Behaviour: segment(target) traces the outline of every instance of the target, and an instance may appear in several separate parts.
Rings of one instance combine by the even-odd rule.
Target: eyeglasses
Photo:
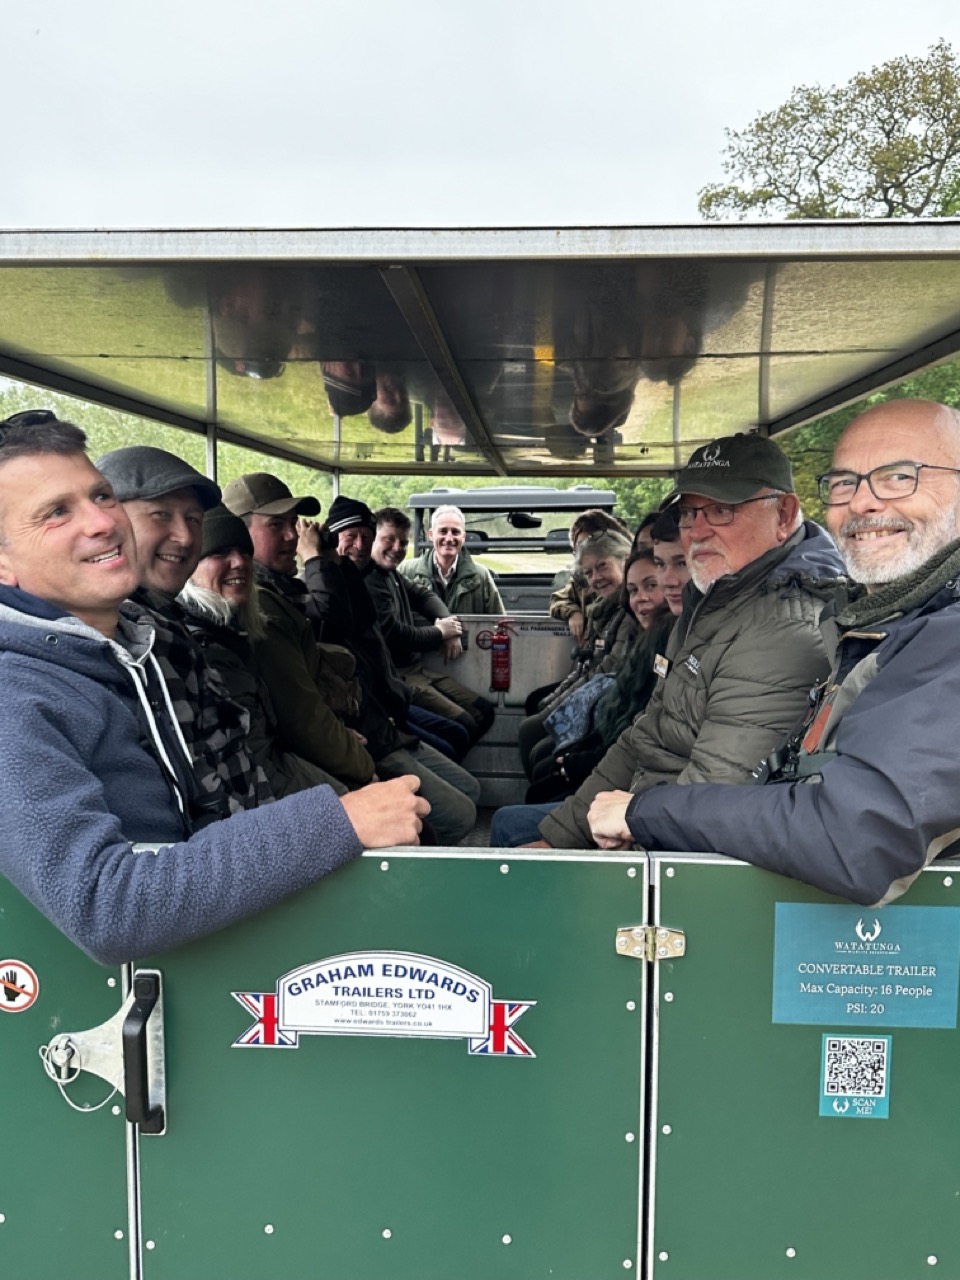
[[[909,497],[916,492],[921,469],[932,469],[960,474],[960,469],[908,461],[899,461],[874,468],[868,473],[838,470],[826,472],[816,477],[820,501],[825,506],[846,505],[852,500],[862,482],[866,481],[872,494],[880,500]]]
[[[54,411],[43,409],[41,410],[26,410],[14,414],[0,422],[0,433],[14,428],[38,426],[57,420]]]
[[[739,508],[750,503],[775,500],[783,495],[777,494],[770,494],[746,499],[739,503],[733,504],[711,503],[696,507],[680,504],[671,510],[678,528],[687,529],[692,528],[698,515],[702,515],[709,526],[724,526],[732,523]]]

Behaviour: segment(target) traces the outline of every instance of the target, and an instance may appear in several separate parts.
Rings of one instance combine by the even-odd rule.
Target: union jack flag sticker
[[[279,1023],[277,1004],[278,1000],[277,992],[261,993],[232,992],[233,997],[257,1020],[233,1043],[233,1047],[298,1047],[298,1033],[284,1030]]]
[[[495,1001],[490,1004],[490,1019],[487,1035],[479,1037],[469,1037],[468,1042],[468,1052],[472,1055],[520,1056],[533,1058],[537,1056],[526,1042],[513,1030],[514,1025],[527,1010],[535,1005],[537,1001],[523,1002]]]

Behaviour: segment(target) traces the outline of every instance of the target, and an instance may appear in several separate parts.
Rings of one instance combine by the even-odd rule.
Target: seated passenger
[[[534,764],[532,782],[526,798],[527,805],[565,797],[581,784],[620,735],[646,707],[656,682],[655,663],[664,650],[676,616],[667,606],[654,564],[654,550],[646,549],[632,554],[627,563],[620,608],[632,613],[637,625],[632,641],[612,681],[590,707],[582,725],[570,725],[562,740],[558,737],[555,725],[548,719],[554,751]],[[673,539],[677,537],[676,525],[668,519]]]
[[[837,441],[831,469],[818,480],[830,530],[838,542],[853,580],[821,619],[833,668],[817,689],[803,722],[754,774],[763,785],[735,789],[721,784],[596,792],[588,817],[591,832],[602,849],[636,844],[655,849],[712,851],[738,858],[859,903],[880,905],[899,896],[933,859],[956,854],[960,828],[960,766],[952,743],[960,707],[960,668],[956,659],[960,625],[960,416],[956,409],[930,402],[896,399],[872,408],[850,423]]]
[[[443,649],[445,662],[456,659],[462,651],[460,637],[462,626],[432,590],[407,581],[397,571],[406,554],[411,523],[405,512],[388,507],[375,513],[377,529],[368,561],[362,569],[366,585],[375,606],[379,624],[399,673],[412,689],[414,701],[441,715],[464,713],[473,721],[472,740],[477,741],[493,724],[494,708],[490,702],[450,677],[426,670],[420,660],[420,654]],[[414,612],[431,620],[428,626],[415,626]]]
[[[178,598],[186,613],[186,625],[232,698],[249,712],[248,749],[264,771],[274,796],[281,797],[318,785],[330,785],[340,796],[348,790],[345,784],[307,760],[281,748],[278,742],[277,721],[267,688],[260,674],[252,642],[265,634],[253,569],[253,546],[246,525],[221,505],[204,516],[199,564]]]
[[[433,545],[417,559],[400,564],[399,571],[407,580],[433,591],[453,614],[503,615],[503,603],[490,571],[475,561],[465,547],[466,531],[463,513],[455,506],[439,506],[433,511],[427,537]]]
[[[274,797],[265,775],[248,749],[249,716],[235,701],[188,633],[185,615],[175,598],[196,567],[200,552],[200,530],[204,512],[219,502],[220,488],[176,455],[152,446],[127,446],[100,455],[95,465],[110,483],[115,497],[122,502],[133,529],[139,584],[130,601],[152,612],[155,635],[152,653],[159,663],[176,713],[178,727],[195,762],[195,773],[212,812],[231,812],[269,802]]]
[[[714,441],[693,452],[670,498],[693,585],[687,589],[683,611],[669,641],[660,679],[645,712],[624,732],[576,793],[557,806],[518,806],[498,811],[490,834],[493,844],[588,848],[593,842],[586,814],[595,796],[603,791],[645,792],[660,782],[749,781],[754,767],[803,713],[811,685],[826,673],[828,663],[818,627],[820,612],[838,590],[842,566],[832,541],[820,527],[802,520],[788,459],[774,443],[762,437],[739,434]]]
[[[416,795],[417,779],[403,778],[339,798],[323,786],[197,828],[190,807],[190,758],[167,718],[154,714],[169,699],[151,650],[154,633],[151,614],[123,603],[139,584],[130,521],[105,480],[86,457],[84,433],[39,409],[0,422],[0,679],[4,691],[0,727],[0,871],[68,938],[104,964],[119,964],[187,943],[270,906],[358,856],[363,848],[416,842],[428,804]]]
[[[457,715],[464,717],[465,725],[421,708],[412,703],[413,692],[398,674],[378,624],[376,611],[357,563],[367,564],[376,529],[373,514],[364,503],[339,495],[333,501],[325,527],[303,519],[298,520],[298,554],[302,560],[307,612],[319,638],[347,646],[357,659],[360,682],[378,700],[398,726],[459,763],[470,749],[473,720],[457,707]]]
[[[625,564],[631,548],[627,537],[610,530],[579,540],[576,551],[577,566],[587,583],[592,599],[586,610],[585,636],[580,651],[581,656],[573,671],[541,700],[537,710],[520,723],[518,735],[522,764],[527,775],[532,780],[534,766],[554,754],[553,737],[545,725],[546,719],[575,691],[598,675],[614,675],[633,642],[637,627],[633,613],[621,607],[621,592],[623,585]]]
[[[276,713],[280,745],[355,787],[376,776],[413,775],[420,779],[420,790],[433,809],[431,824],[441,843],[457,844],[474,826],[480,787],[472,775],[429,746],[401,733],[377,701],[354,680],[356,662],[346,649],[317,643],[302,600],[303,584],[295,579],[298,511],[305,501],[294,497],[278,477],[256,472],[232,481],[224,491],[224,504],[243,520],[251,536],[265,626],[264,635],[254,642],[254,651]]]
[[[556,585],[548,604],[548,612],[550,616],[567,622],[572,638],[578,646],[582,643],[586,619],[585,611],[591,597],[588,585],[575,564],[573,570],[566,575],[566,581]],[[588,537],[606,531],[615,531],[629,537],[629,531],[623,522],[606,511],[596,508],[580,513],[571,524],[569,534],[571,548],[575,553],[579,542]]]

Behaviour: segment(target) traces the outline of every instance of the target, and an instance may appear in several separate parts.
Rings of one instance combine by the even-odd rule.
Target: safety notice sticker
[[[39,983],[37,975],[33,969],[22,961],[14,959],[0,960],[0,1012],[11,1013],[24,1012],[34,1004],[39,994]]]
[[[514,1029],[517,1022],[537,1002],[493,1000],[491,984],[464,969],[433,957],[393,951],[365,951],[339,955],[306,964],[280,977],[272,992],[232,992],[233,997],[257,1020],[234,1042],[234,1047],[297,1047],[300,1034],[384,1036],[466,1040],[469,1054],[535,1058],[535,1053]]]
[[[960,907],[894,906],[881,909],[781,902],[776,904],[773,984],[773,1023],[870,1027],[956,1028],[960,974]]]

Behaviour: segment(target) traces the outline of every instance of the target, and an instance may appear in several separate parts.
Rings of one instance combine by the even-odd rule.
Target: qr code
[[[826,1040],[824,1058],[824,1091],[825,1095],[882,1097],[886,1095],[889,1039],[854,1037],[831,1037]]]

